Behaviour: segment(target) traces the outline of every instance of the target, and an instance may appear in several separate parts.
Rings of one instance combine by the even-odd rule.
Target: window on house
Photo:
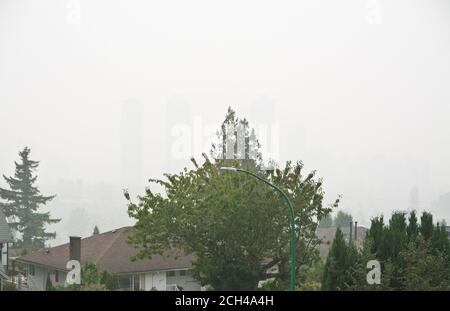
[[[186,276],[186,270],[181,270],[180,272],[180,276]]]
[[[55,278],[55,282],[59,283],[59,271],[57,270],[56,269],[54,274]]]
[[[133,289],[134,291],[138,291],[141,290],[140,285],[140,276],[141,275],[137,274],[133,276]]]
[[[132,275],[120,275],[119,278],[119,287],[124,290],[132,290]]]
[[[35,274],[35,266],[33,265],[29,265],[29,275],[34,276]]]
[[[140,290],[143,291],[146,289],[145,286],[145,274],[141,274],[140,277]]]
[[[175,271],[168,271],[167,273],[167,277],[174,277],[175,275]]]

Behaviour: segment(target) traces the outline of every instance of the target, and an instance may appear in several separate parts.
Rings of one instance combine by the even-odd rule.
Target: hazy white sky
[[[339,194],[343,195],[342,209],[352,212],[361,223],[367,222],[370,216],[408,208],[410,188],[418,187],[423,208],[429,208],[439,195],[450,191],[450,4],[447,0],[257,1],[173,1],[49,0],[34,1],[0,0],[0,173],[12,174],[18,150],[26,145],[32,148],[34,158],[41,160],[40,183],[50,187],[62,179],[121,184],[121,104],[132,97],[144,105],[142,136],[143,141],[143,178],[160,177],[162,173],[178,167],[170,158],[171,128],[178,123],[192,124],[195,116],[207,124],[221,121],[229,104],[241,115],[257,123],[274,123],[280,126],[280,160],[303,160],[308,170],[315,169],[324,180],[328,203]],[[450,209],[439,213],[450,221]],[[378,12],[376,23],[371,23],[369,17]],[[170,108],[185,105],[186,109]]]

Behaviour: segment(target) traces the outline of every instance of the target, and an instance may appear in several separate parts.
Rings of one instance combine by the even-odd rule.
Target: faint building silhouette
[[[171,172],[179,170],[183,168],[193,154],[192,151],[193,145],[193,139],[192,135],[196,135],[199,133],[193,133],[193,118],[190,104],[181,96],[173,96],[167,101],[166,110],[166,140],[165,148],[167,168]],[[184,150],[173,150],[182,148]],[[179,144],[180,141],[184,143]]]
[[[432,209],[431,209],[433,213],[437,218],[438,219],[442,218],[446,220],[447,224],[449,224],[448,212],[450,209],[450,192],[447,192],[447,193],[440,195],[439,198],[432,203]]]
[[[142,104],[135,99],[129,99],[122,104],[121,109],[121,185],[125,188],[131,191],[136,191],[144,187],[143,172],[143,124],[144,108]]]
[[[51,230],[57,232],[56,239],[50,241],[49,245],[54,245],[64,242],[71,236],[87,236],[91,235],[93,227],[97,224],[102,230],[108,230],[120,226],[128,225],[133,222],[127,216],[126,201],[121,191],[123,187],[114,183],[96,182],[85,182],[81,180],[59,180],[58,182],[49,186],[48,189],[58,194],[52,203],[54,206],[54,216],[62,219],[60,223],[50,225]]]
[[[255,100],[254,102],[250,104],[250,114],[246,117],[250,123],[250,126],[254,126],[257,132],[257,139],[261,146],[261,150],[264,162],[267,166],[271,160],[276,163],[280,163],[280,146],[283,139],[280,130],[281,130],[277,115],[276,100],[270,96],[266,95],[262,95]]]
[[[415,210],[417,211],[421,208],[420,207],[419,190],[418,187],[413,187],[410,192],[410,198],[409,203],[408,212]]]

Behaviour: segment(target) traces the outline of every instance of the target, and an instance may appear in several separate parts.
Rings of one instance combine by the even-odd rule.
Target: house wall
[[[3,243],[0,252],[0,263],[3,267],[4,271],[6,271],[8,267],[8,243]]]
[[[56,270],[51,269],[40,266],[34,265],[34,275],[30,275],[30,263],[28,266],[28,274],[27,278],[28,284],[29,289],[35,291],[46,291],[47,280],[48,276],[49,276],[53,286],[58,287],[62,287],[67,286],[66,282],[67,272],[62,271],[58,271],[58,281],[56,282],[55,274]]]
[[[34,275],[31,275],[30,271],[32,270],[31,266],[33,266],[29,264],[28,267],[28,273],[27,277],[28,285],[29,289],[35,291],[44,291],[46,288],[46,284],[48,273],[48,269],[41,266],[38,266],[34,265]]]
[[[154,272],[146,273],[145,276],[145,290],[148,291],[152,290],[152,288],[159,291],[165,291],[166,289],[166,273],[167,272],[164,271],[160,272]]]
[[[58,281],[56,281],[56,271],[50,271],[50,278],[54,287],[60,287],[67,286],[66,281],[67,273],[62,271],[58,271]]]
[[[183,270],[185,271],[185,275],[180,275],[182,274],[181,270],[173,271],[173,273],[176,275],[172,276],[167,276],[167,286],[170,285],[176,285],[181,286],[183,291],[200,291],[201,287],[199,283],[192,277],[192,273],[187,270]],[[169,271],[165,273],[169,274]],[[171,290],[173,289],[169,289],[167,290]]]
[[[202,286],[194,279],[191,272],[187,270],[176,270],[174,271],[166,271],[150,272],[132,275],[129,275],[131,284],[132,288],[138,282],[140,288],[133,288],[135,290],[142,290],[149,291],[153,288],[159,291],[174,290],[174,285],[181,287],[183,291],[200,291]],[[55,271],[41,266],[34,266],[34,275],[29,274],[31,269],[29,264],[28,269],[28,286],[30,290],[39,291],[46,291],[46,285],[48,274],[54,286],[65,286],[65,282],[67,273],[59,271],[59,278],[58,282],[55,282]],[[134,282],[134,278],[139,278],[139,281]]]
[[[149,291],[153,288],[159,291],[174,290],[174,285],[181,287],[183,291],[200,291],[201,287],[199,283],[193,278],[191,272],[184,270],[184,276],[181,270],[172,270],[174,271],[169,271],[149,272],[141,274],[134,275],[134,278],[138,278],[140,279],[139,283],[140,289],[134,288],[134,290],[142,290]]]

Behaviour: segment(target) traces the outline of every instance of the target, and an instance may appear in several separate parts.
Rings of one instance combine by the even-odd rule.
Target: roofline
[[[61,269],[61,268],[48,265],[31,261],[25,260],[18,258],[14,259],[14,261],[15,261],[26,264],[32,264],[38,266],[44,267],[45,268],[49,268],[53,270],[56,270],[65,272],[69,272],[71,270],[67,269]]]
[[[119,275],[130,274],[142,274],[150,272],[158,272],[156,271],[165,272],[172,271],[189,270],[193,268],[191,267],[181,267],[177,268],[173,268],[161,269],[156,269],[140,271],[136,271],[118,272],[114,272],[114,273]]]
[[[61,244],[51,247],[38,250],[32,252],[30,253],[34,253],[42,251],[50,251],[55,248],[62,247],[67,245],[68,247],[70,244],[70,242],[66,242],[66,243]],[[133,226],[125,226],[119,228],[107,231],[100,233],[97,235],[95,236],[98,236],[109,233],[115,233],[115,231],[120,231],[118,230],[133,228]],[[17,261],[23,260],[22,259],[19,259],[28,255],[28,254],[26,255],[21,255],[16,258],[18,258]],[[90,236],[89,236],[83,238],[82,236],[81,240],[87,239],[93,237],[92,235]],[[24,260],[24,261],[28,261],[26,260]]]
[[[127,274],[135,274],[152,272],[161,271],[168,271],[187,270],[192,268],[192,264],[185,267],[179,267],[160,269],[154,269],[139,271],[123,271],[115,272],[108,270],[107,271],[122,275]],[[25,255],[16,257],[15,261],[22,263],[35,265],[51,269],[65,272],[69,272],[71,269],[62,269],[59,267],[57,267],[26,259],[22,258],[28,255]],[[115,233],[120,230],[127,229],[132,229],[134,226],[126,226],[111,230],[98,234],[99,235],[110,233]],[[62,247],[71,244],[69,243],[65,243],[46,249],[47,251],[58,247]],[[93,236],[87,236],[89,237],[82,238],[82,240],[87,239]],[[35,251],[38,252],[40,251]]]
[[[109,233],[115,233],[120,230],[125,229],[130,229],[135,228],[132,226],[125,226],[118,228],[103,232],[96,235],[91,235],[84,237],[80,237],[81,239],[82,240],[88,239],[96,236],[100,236]],[[48,248],[47,247],[42,249],[41,250],[50,250],[54,248],[59,247],[70,244],[70,242],[66,242],[66,243],[59,244]],[[40,251],[40,250],[36,250],[38,251],[33,251],[35,252]],[[75,237],[79,237],[80,236],[77,236]],[[12,242],[14,242],[13,239]]]
[[[157,269],[143,270],[134,271],[112,272],[114,273],[119,275],[134,274],[142,274],[150,272],[154,272],[158,271],[163,272],[171,271],[188,270],[192,269],[192,267],[178,267],[176,268]],[[61,268],[43,264],[31,261],[20,259],[15,259],[15,261],[26,264],[31,264],[42,267],[60,271],[64,272],[68,272],[71,270],[67,269],[61,269]],[[110,272],[112,271],[107,270],[106,271]]]

